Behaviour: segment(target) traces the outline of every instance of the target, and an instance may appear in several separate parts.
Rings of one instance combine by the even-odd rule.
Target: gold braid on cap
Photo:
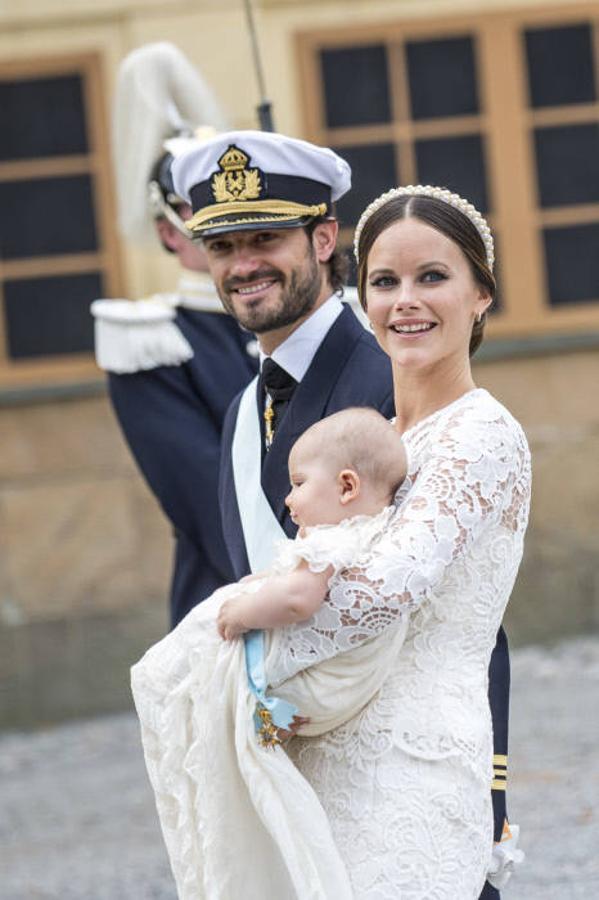
[[[374,200],[363,212],[356,228],[354,240],[354,252],[356,260],[359,264],[359,255],[358,250],[361,233],[365,224],[369,218],[389,201],[397,197],[407,196],[414,197],[430,197],[444,202],[457,209],[470,220],[478,232],[483,242],[489,267],[492,271],[494,264],[494,241],[489,227],[485,219],[470,202],[444,188],[428,185],[408,185],[394,188],[384,193]]]

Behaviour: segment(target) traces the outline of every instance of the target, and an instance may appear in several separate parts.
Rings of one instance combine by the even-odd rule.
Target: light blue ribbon
[[[268,568],[273,560],[277,540],[285,538],[285,534],[268,501],[261,485],[261,466],[262,440],[256,398],[257,377],[245,388],[239,407],[232,447],[232,456],[235,490],[249,563],[252,572],[259,572]],[[275,697],[266,695],[266,683],[264,649],[264,631],[256,630],[244,635],[246,666],[249,688],[257,700],[257,711],[254,716],[256,732],[264,736],[265,721],[258,716],[258,710],[269,711],[272,725],[287,731],[298,711],[294,706]]]
[[[267,686],[266,682],[264,648],[264,630],[253,630],[244,634],[246,666],[249,688],[260,704],[270,712],[273,724],[280,729],[289,730],[293,720],[294,716],[298,715],[298,709],[286,701],[273,696],[267,696],[266,691]],[[264,724],[255,713],[254,720],[257,733]]]

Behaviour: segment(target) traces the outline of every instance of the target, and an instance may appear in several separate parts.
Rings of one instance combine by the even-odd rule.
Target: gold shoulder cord
[[[507,755],[495,754],[493,758],[494,776],[491,786],[493,790],[500,790],[505,791],[507,784]]]

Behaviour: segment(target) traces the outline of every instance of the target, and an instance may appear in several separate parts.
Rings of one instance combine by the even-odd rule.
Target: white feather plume
[[[125,237],[140,241],[150,240],[154,233],[148,204],[147,187],[152,168],[164,150],[164,142],[186,130],[190,133],[198,126],[212,126],[220,130],[226,127],[225,117],[211,89],[199,73],[177,47],[167,42],[160,42],[145,45],[131,52],[121,63],[118,75],[113,121],[113,150],[116,175],[120,231]]]

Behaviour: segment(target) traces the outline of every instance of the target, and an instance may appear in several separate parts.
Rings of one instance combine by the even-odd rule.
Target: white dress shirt
[[[332,295],[280,345],[271,353],[271,358],[287,372],[298,382],[302,380],[324,338],[336,320],[343,310],[343,305],[337,295]],[[260,368],[267,355],[260,351]]]

